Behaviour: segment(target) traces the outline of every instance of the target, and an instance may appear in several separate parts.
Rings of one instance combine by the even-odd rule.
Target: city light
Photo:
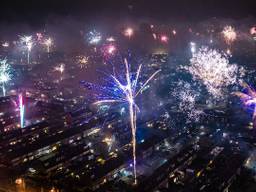
[[[0,38],[0,191],[37,192],[107,191],[111,192],[182,191],[253,191],[256,185],[256,43],[256,11],[245,2],[231,2],[212,3],[214,0],[196,1],[140,1],[130,0],[126,2],[121,1],[75,1],[68,3],[64,1],[51,3],[43,1],[12,3],[2,3],[2,12]]]

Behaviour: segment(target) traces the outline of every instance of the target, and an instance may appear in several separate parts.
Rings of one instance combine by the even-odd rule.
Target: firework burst
[[[250,34],[252,35],[256,35],[256,27],[252,27],[250,30]]]
[[[224,38],[227,44],[229,44],[229,45],[235,41],[237,37],[237,34],[235,30],[232,26],[228,26],[224,27],[224,28],[222,32]]]
[[[77,62],[81,69],[82,68],[87,68],[89,60],[89,57],[87,56],[79,55],[81,56],[77,56]]]
[[[133,36],[134,32],[135,31],[131,28],[129,27],[124,30],[124,34],[126,37],[131,38]]]
[[[10,65],[8,64],[7,59],[4,59],[0,60],[0,81],[2,85],[3,96],[7,95],[6,94],[5,84],[9,82],[7,81],[10,81],[12,77],[12,70]]]
[[[182,113],[186,114],[187,119],[187,123],[194,122],[198,122],[204,113],[202,110],[196,108],[196,102],[199,98],[200,94],[192,88],[191,84],[188,83],[183,81],[179,81],[176,87],[172,93],[173,96],[177,99],[178,103],[178,108]]]
[[[92,32],[91,30],[88,34],[88,35],[87,39],[89,44],[93,45],[97,45],[102,39],[102,35],[98,32],[94,30]]]
[[[55,67],[55,69],[54,67],[55,71],[58,71],[62,74],[65,70],[65,65],[64,64],[60,64],[60,65]]]
[[[33,45],[33,41],[32,36],[21,36],[20,38],[20,42],[24,47],[25,45],[25,47],[27,51],[27,62],[29,65],[30,61],[30,53],[32,49]]]
[[[111,44],[107,44],[103,46],[102,45],[101,51],[103,55],[105,58],[109,58],[113,56],[114,56],[117,51],[117,47],[112,43]]]
[[[47,54],[48,53],[50,52],[50,48],[51,48],[53,44],[53,40],[50,38],[48,38],[44,40],[43,45],[45,45],[47,50]]]
[[[164,35],[161,35],[160,37],[160,41],[163,43],[168,43],[169,39],[168,36]]]
[[[125,78],[124,83],[115,76],[113,75],[110,76],[111,86],[109,87],[101,87],[100,90],[105,93],[105,95],[101,95],[98,101],[95,102],[96,105],[105,104],[109,103],[112,104],[127,104],[129,109],[129,115],[130,123],[132,134],[133,158],[134,183],[137,184],[136,158],[136,125],[137,113],[139,110],[139,108],[135,102],[135,98],[142,93],[144,89],[148,84],[160,71],[161,70],[159,70],[154,73],[138,88],[140,74],[141,72],[142,65],[139,66],[135,74],[131,74],[129,66],[127,61],[125,58],[124,62],[125,66]]]
[[[229,64],[228,55],[222,54],[218,51],[214,49],[210,49],[207,47],[202,47],[197,52],[193,54],[193,56],[190,60],[190,66],[186,68],[191,74],[194,80],[201,80],[206,87],[209,93],[216,98],[220,98],[223,94],[223,89],[230,85],[232,85],[236,83],[238,79],[241,74],[241,69],[239,69],[237,65],[233,64]]]
[[[242,84],[242,85],[247,92],[248,93],[238,92],[233,93],[240,98],[246,107],[254,109],[253,110],[253,114],[252,118],[253,122],[253,127],[256,128],[256,91],[247,84],[245,83]]]

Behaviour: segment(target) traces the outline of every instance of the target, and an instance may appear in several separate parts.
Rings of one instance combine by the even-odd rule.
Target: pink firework
[[[240,97],[240,98],[246,107],[248,107],[248,108],[253,106],[253,114],[252,118],[253,122],[253,128],[256,128],[256,92],[252,87],[251,88],[248,84],[244,83],[241,85],[246,89],[247,93],[239,92],[235,92],[235,95],[239,97]]]
[[[169,39],[166,35],[161,35],[160,40],[162,41],[160,42],[167,43]]]
[[[104,45],[101,49],[101,51],[104,57],[107,58],[111,57],[115,55],[117,51],[117,47],[113,44],[108,44]]]
[[[250,34],[252,35],[256,35],[256,27],[252,27],[250,30]]]
[[[152,35],[155,41],[157,38],[157,36],[154,32]]]
[[[113,45],[109,45],[107,49],[107,52],[110,54],[114,54],[115,50],[116,52],[116,47]]]

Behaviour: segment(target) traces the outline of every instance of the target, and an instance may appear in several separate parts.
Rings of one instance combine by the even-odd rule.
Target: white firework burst
[[[10,65],[8,64],[7,59],[1,59],[0,62],[0,83],[2,84],[3,96],[7,95],[6,94],[5,84],[9,82],[12,78],[12,69]]]
[[[211,49],[207,47],[201,47],[198,52],[194,53],[190,61],[190,65],[186,68],[191,74],[194,80],[200,80],[206,87],[209,93],[216,98],[220,98],[223,94],[223,92],[227,87],[236,83],[240,75],[242,75],[241,70],[236,64],[229,64],[229,60],[227,55],[218,51],[214,49]]]
[[[183,81],[179,81],[176,88],[173,92],[172,95],[176,98],[179,103],[178,102],[178,107],[179,111],[185,114],[186,114],[187,119],[187,123],[192,122],[198,122],[203,115],[204,114],[203,110],[197,108],[196,103],[200,96],[199,92],[193,89],[191,85],[191,84],[188,83]]]
[[[30,53],[32,49],[34,43],[33,41],[33,37],[31,36],[20,36],[20,42],[23,48],[24,46],[27,51],[27,63],[30,64]]]
[[[235,30],[232,26],[225,26],[222,32],[224,38],[227,44],[230,44],[236,40],[237,36],[237,34]]]
[[[87,36],[88,43],[92,45],[96,45],[102,40],[102,36],[101,33],[100,33],[95,30],[91,31],[87,34],[88,38]]]

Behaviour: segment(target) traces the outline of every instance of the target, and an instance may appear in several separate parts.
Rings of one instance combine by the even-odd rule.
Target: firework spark
[[[157,38],[157,36],[154,32],[152,35],[155,41]]]
[[[196,43],[194,42],[190,42],[190,50],[193,55],[196,51]]]
[[[240,72],[241,68],[240,70],[237,65],[233,64],[229,64],[229,61],[227,55],[223,54],[222,54],[216,50],[212,49],[210,49],[207,47],[201,47],[198,52],[194,53],[192,58],[190,60],[190,65],[187,69],[192,75],[194,80],[201,80],[206,87],[209,93],[213,95],[213,96],[217,98],[221,96],[222,96],[223,88],[227,87],[227,86],[235,84],[237,82]]]
[[[37,41],[41,42],[43,38],[43,37],[42,33],[38,32],[40,33],[36,33],[37,39]]]
[[[0,82],[2,85],[3,96],[7,95],[6,94],[5,84],[9,82],[7,81],[10,81],[12,77],[12,73],[11,66],[7,63],[7,59],[4,59],[0,60]]]
[[[9,42],[4,42],[3,44],[2,42],[2,47],[6,47],[5,48],[9,47]]]
[[[82,56],[78,56],[77,59],[77,63],[79,64],[80,68],[86,68],[88,64],[89,60],[89,58],[90,57],[86,56],[80,55]]]
[[[235,29],[231,26],[228,26],[224,27],[224,28],[222,32],[224,38],[227,44],[229,44],[229,45],[236,40],[237,36]]]
[[[58,71],[62,74],[63,73],[65,69],[65,65],[64,64],[60,64],[60,65],[55,67],[55,70]]]
[[[144,91],[143,90],[148,84],[160,71],[160,70],[157,71],[150,76],[142,85],[138,90],[138,87],[140,74],[142,65],[140,65],[135,74],[134,76],[130,71],[128,63],[126,59],[124,61],[126,71],[125,72],[125,84],[122,84],[122,80],[121,82],[116,76],[112,75],[110,77],[112,81],[112,86],[110,87],[106,87],[102,88],[103,91],[107,93],[107,95],[100,98],[101,99],[97,101],[93,104],[104,104],[109,103],[116,104],[114,103],[124,104],[128,104],[129,108],[129,113],[130,123],[132,134],[133,157],[133,165],[134,179],[134,183],[137,184],[136,158],[136,119],[137,113],[139,110],[139,108],[135,102],[135,98],[140,94]]]
[[[226,53],[227,55],[232,56],[232,53],[230,49],[228,48],[226,51]]]
[[[109,42],[115,42],[116,41],[114,37],[111,36],[107,38],[106,41]]]
[[[45,45],[48,53],[50,52],[50,48],[51,48],[53,44],[53,40],[50,38],[48,38],[44,40],[43,45]]]
[[[23,47],[24,45],[27,51],[27,62],[29,65],[30,61],[30,53],[33,46],[33,41],[32,36],[21,36],[20,39],[21,45],[22,43]]]
[[[134,33],[134,30],[132,28],[128,27],[129,28],[125,29],[124,34],[126,37],[131,38],[131,37]]]
[[[187,123],[194,122],[198,122],[204,113],[202,110],[196,108],[196,102],[199,98],[200,94],[192,88],[191,84],[188,83],[183,81],[179,81],[176,87],[172,93],[172,94],[178,101],[178,108],[182,113],[186,114],[187,119]]]
[[[116,50],[116,47],[113,45],[109,45],[108,48],[108,52],[109,54],[113,54]]]
[[[117,49],[115,45],[113,44],[108,44],[104,45],[101,49],[102,53],[103,53],[104,57],[108,58],[114,55],[115,55],[115,54],[117,51]]]
[[[247,93],[239,92],[235,92],[235,95],[239,97],[240,97],[240,98],[246,107],[250,108],[251,106],[253,109],[253,114],[252,118],[253,122],[253,127],[256,128],[256,91],[247,84],[245,83],[242,84],[242,85],[247,91]]]
[[[19,94],[19,104],[20,118],[20,127],[23,128],[25,127],[25,119],[24,121],[25,117],[25,108],[22,94]]]
[[[88,40],[89,44],[93,45],[97,45],[102,39],[102,37],[100,33],[94,30],[92,32],[91,30],[88,34]]]
[[[160,42],[167,43],[169,39],[168,36],[164,35],[161,35],[160,39],[162,41]]]
[[[256,27],[252,27],[250,30],[250,34],[252,35],[256,35]]]

